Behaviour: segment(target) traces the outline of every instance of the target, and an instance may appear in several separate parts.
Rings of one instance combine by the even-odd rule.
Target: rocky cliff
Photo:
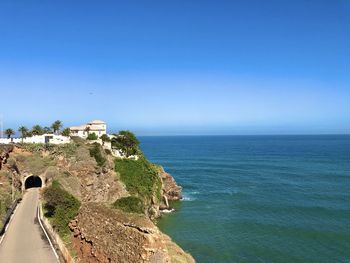
[[[75,254],[77,262],[160,262],[194,262],[193,258],[173,242],[157,228],[154,221],[160,214],[160,210],[169,208],[169,200],[181,200],[181,189],[172,177],[161,168],[148,162],[143,156],[138,160],[117,160],[98,145],[92,145],[79,141],[74,143],[60,146],[44,145],[17,145],[10,155],[19,174],[40,176],[44,181],[46,188],[54,182],[81,202],[81,206],[76,215],[69,223],[69,236],[64,237],[70,250]]]
[[[12,145],[0,145],[0,171],[5,163],[6,164],[8,157],[9,159],[9,155],[13,150],[14,146]]]
[[[119,210],[111,210],[102,205],[95,203],[87,203],[80,208],[79,215],[70,223],[70,227],[74,234],[73,243],[74,247],[78,254],[79,262],[92,263],[97,262],[101,263],[116,262],[130,262],[128,263],[151,262],[163,263],[170,262],[193,262],[192,257],[187,254],[158,229],[150,219],[143,215],[125,213]]]

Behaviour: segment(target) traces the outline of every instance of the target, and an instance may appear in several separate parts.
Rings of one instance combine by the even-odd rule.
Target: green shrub
[[[113,207],[119,209],[120,209],[126,212],[137,213],[143,213],[144,211],[144,206],[142,201],[140,198],[133,196],[128,196],[130,197],[126,197],[118,199],[117,201],[113,203]]]
[[[107,149],[105,149],[105,153],[108,155],[111,155],[112,154],[111,150]]]
[[[107,134],[102,134],[104,135],[100,136],[100,139],[104,142],[110,142],[111,140]]]
[[[94,157],[98,165],[101,167],[105,164],[106,160],[103,156],[102,154],[100,145],[98,143],[94,143],[92,148],[89,150],[91,158],[92,157]]]
[[[53,181],[52,185],[44,190],[43,195],[45,202],[44,206],[45,212],[45,216],[49,218],[51,223],[54,228],[63,239],[70,234],[70,230],[68,225],[71,220],[76,216],[81,205],[79,200],[69,193],[63,189],[57,181]]]
[[[125,184],[127,189],[131,194],[136,195],[144,199],[150,200],[155,192],[159,200],[161,195],[161,181],[156,170],[154,168],[146,159],[140,158],[139,160],[121,159],[115,159],[115,170],[120,173],[120,178]]]
[[[70,128],[66,128],[62,131],[61,135],[69,137],[67,136],[70,136],[71,130],[70,132]]]
[[[97,140],[98,138],[98,136],[94,133],[89,133],[87,137],[87,140]]]

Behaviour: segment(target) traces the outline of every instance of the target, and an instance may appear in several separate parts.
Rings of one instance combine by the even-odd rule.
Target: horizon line
[[[350,134],[350,133],[327,133],[321,134],[323,133],[316,134],[318,133],[306,134],[299,133],[297,134],[191,134],[165,135],[167,134],[161,135],[137,135],[137,137],[199,137],[204,136],[208,137],[212,136],[212,137],[216,136],[216,137],[220,136],[224,137],[231,136],[336,136],[334,135],[341,136],[349,136]]]

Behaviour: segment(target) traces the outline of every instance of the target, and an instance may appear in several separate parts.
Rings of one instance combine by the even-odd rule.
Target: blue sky
[[[59,118],[68,126],[93,119],[102,119],[107,121],[111,130],[132,129],[139,135],[216,134],[267,134],[350,133],[350,2],[346,0],[262,1],[258,0],[232,1],[181,0],[173,1],[32,1],[0,0],[0,112],[4,118],[5,127],[17,128],[21,124],[31,126],[36,123],[47,125]]]

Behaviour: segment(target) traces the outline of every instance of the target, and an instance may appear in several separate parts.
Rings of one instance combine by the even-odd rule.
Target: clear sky
[[[83,123],[93,119],[102,119],[107,121],[111,130],[132,129],[139,135],[208,134],[275,134],[298,133],[350,133],[350,0],[265,0],[222,1],[218,0],[178,0],[102,1],[0,0],[0,111],[3,115],[5,126],[16,129],[23,124],[30,127],[37,123],[47,126],[56,119],[61,119],[66,126]]]

